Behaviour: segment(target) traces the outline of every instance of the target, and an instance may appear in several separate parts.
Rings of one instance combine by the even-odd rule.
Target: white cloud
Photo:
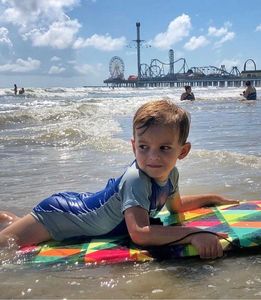
[[[92,65],[86,64],[82,64],[84,65],[75,65],[74,68],[78,73],[85,75],[92,75],[97,76],[99,75],[101,70],[102,70],[102,64]]]
[[[231,23],[227,22],[226,22],[223,27],[219,28],[219,29],[215,27],[212,26],[208,28],[208,35],[212,37],[220,38],[214,45],[216,48],[221,47],[224,43],[233,39],[234,39],[235,35],[235,33],[231,31],[229,31],[229,27],[231,27]]]
[[[60,61],[62,59],[60,57],[54,56],[49,60],[54,61]]]
[[[188,15],[182,14],[182,15],[178,17],[172,21],[169,24],[166,32],[163,32],[156,35],[154,39],[150,42],[154,47],[163,49],[167,49],[169,48],[176,43],[180,41],[185,37],[189,35],[189,32],[191,28],[191,23],[190,18]]]
[[[191,51],[201,47],[203,47],[210,43],[209,42],[204,36],[200,36],[198,37],[192,36],[194,37],[191,37],[189,41],[184,45],[184,47],[186,50],[190,50]]]
[[[68,10],[79,4],[81,0],[28,0],[24,1],[18,0],[0,0],[4,4],[4,8],[3,12],[0,16],[0,21],[4,21],[12,24],[18,27],[18,31],[24,40],[31,40],[33,46],[38,47],[51,47],[57,49],[65,49],[71,47],[77,49],[87,47],[92,47],[104,51],[113,51],[122,49],[127,43],[126,38],[125,37],[113,38],[109,35],[99,35],[95,34],[88,38],[77,37],[81,25],[77,19],[70,19],[66,12]]]
[[[0,20],[5,22],[15,24],[13,25],[18,25],[25,26],[25,25],[27,22],[27,16],[22,17],[23,15],[21,11],[14,8],[7,8],[3,13],[1,16]]]
[[[243,65],[242,64],[242,62],[238,59],[232,58],[234,59],[225,59],[221,61],[218,62],[218,65],[225,65],[227,71],[230,72],[232,68],[232,67],[237,66]]]
[[[56,22],[52,23],[47,31],[43,32],[43,30],[35,29],[24,35],[25,39],[30,38],[32,41],[33,46],[48,46],[59,49],[64,49],[70,47],[74,41],[76,35],[78,31],[81,26],[77,20],[65,20],[67,21]]]
[[[0,20],[6,22],[11,23],[17,27],[24,40],[31,39],[33,46],[48,46],[59,49],[63,49],[69,47],[76,38],[75,36],[81,26],[77,19],[72,20],[66,15],[65,10],[71,9],[78,4],[81,0],[28,0],[24,1],[18,0],[1,0],[5,8],[0,17]]]
[[[256,31],[261,31],[261,24],[260,24],[256,27]]]
[[[0,65],[0,72],[22,73],[30,72],[39,68],[41,63],[39,60],[33,59],[30,57],[28,57],[27,60],[20,59],[22,58],[17,59],[15,63],[11,63],[3,65]]]
[[[74,49],[78,49],[86,47],[93,47],[100,50],[107,51],[113,51],[122,49],[126,44],[127,42],[125,37],[116,38],[114,39],[110,36],[107,34],[106,36],[94,34],[89,38],[85,39],[81,38],[78,38],[75,42],[73,46]]]
[[[59,74],[65,71],[66,69],[63,67],[55,66],[53,66],[49,69],[48,74]]]
[[[223,27],[222,27],[218,29],[216,27],[212,27],[212,26],[208,28],[208,35],[213,36],[219,37],[225,35],[228,31],[228,29]]]
[[[13,45],[11,41],[8,36],[9,32],[7,28],[3,27],[0,27],[0,44],[4,44],[11,48]]]
[[[70,60],[66,62],[69,64],[74,65],[78,62],[75,60]]]
[[[216,48],[217,47],[221,47],[223,44],[224,43],[230,40],[234,39],[235,35],[235,33],[233,32],[229,32],[224,36],[220,39],[220,40],[215,43]]]
[[[45,21],[63,20],[65,16],[64,10],[67,8],[71,8],[79,3],[79,0],[46,0],[42,1],[38,0],[28,0],[24,1],[18,0],[2,0],[2,2],[6,8],[3,12],[1,16],[1,20],[11,23],[15,25],[19,25],[26,28],[37,22],[37,23]]]

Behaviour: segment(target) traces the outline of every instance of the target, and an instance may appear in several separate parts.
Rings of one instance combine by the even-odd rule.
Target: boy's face
[[[189,153],[190,149],[190,143],[186,143],[185,145],[181,146],[178,142],[179,135],[174,129],[166,126],[151,125],[143,134],[144,128],[140,129],[136,129],[135,136],[132,141],[132,145],[133,149],[139,168],[143,171],[149,176],[153,178],[158,181],[162,182],[167,179],[169,174],[176,164],[177,160],[185,157]]]

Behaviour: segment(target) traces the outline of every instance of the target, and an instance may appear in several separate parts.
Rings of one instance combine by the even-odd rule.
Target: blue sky
[[[256,61],[257,69],[261,69],[260,47],[261,43],[261,0],[133,0],[129,1],[121,0],[0,0],[0,87],[9,87],[16,83],[20,87],[50,87],[55,86],[76,87],[86,85],[102,85],[104,80],[110,76],[109,69],[110,59],[114,56],[119,56],[124,62],[125,70],[124,74],[126,79],[131,74],[137,74],[136,50],[134,41],[136,37],[136,21],[141,22],[141,39],[146,41],[141,51],[141,62],[149,64],[154,57],[168,64],[168,50],[173,48],[175,60],[185,57],[188,67],[213,65],[218,67],[224,63],[228,72],[235,65],[241,71],[247,58]],[[248,69],[253,69],[253,64],[247,63]]]

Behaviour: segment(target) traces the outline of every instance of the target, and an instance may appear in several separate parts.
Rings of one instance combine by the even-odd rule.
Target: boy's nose
[[[151,150],[150,153],[150,159],[155,160],[159,159],[160,157],[159,152],[156,150]]]

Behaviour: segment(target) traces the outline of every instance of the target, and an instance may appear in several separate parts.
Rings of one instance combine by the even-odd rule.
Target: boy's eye
[[[148,146],[142,144],[138,146],[140,147],[139,148],[142,150],[144,150],[148,148]]]
[[[166,151],[171,149],[171,147],[169,146],[161,146],[160,149]]]

